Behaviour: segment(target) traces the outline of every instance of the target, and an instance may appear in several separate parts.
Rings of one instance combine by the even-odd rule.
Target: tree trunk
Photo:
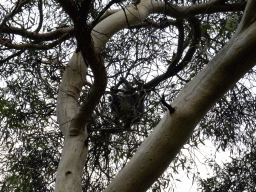
[[[64,73],[58,96],[57,105],[57,113],[58,123],[60,124],[60,128],[65,138],[63,151],[62,152],[61,160],[58,167],[56,179],[55,190],[57,192],[65,191],[80,192],[82,191],[81,183],[82,171],[84,167],[88,151],[88,147],[86,142],[88,137],[86,128],[77,136],[73,137],[69,135],[69,132],[73,116],[78,113],[78,99],[80,95],[81,90],[86,80],[87,67],[86,66],[81,53],[74,53]]]

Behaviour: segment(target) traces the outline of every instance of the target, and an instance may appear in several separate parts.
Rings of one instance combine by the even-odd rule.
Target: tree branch
[[[61,6],[62,6],[64,10],[70,17],[73,21],[75,21],[78,15],[78,9],[75,3],[75,1],[71,0],[57,0]]]
[[[92,27],[93,29],[100,20],[107,10],[114,4],[120,2],[120,0],[111,0],[104,8],[95,19],[92,23]]]
[[[6,15],[4,19],[0,25],[0,33],[2,32],[2,28],[7,24],[5,23],[13,17],[13,16],[23,10],[21,9],[22,7],[23,6],[31,1],[29,0],[26,0],[19,2],[19,0],[12,12]]]
[[[146,19],[146,20],[139,24],[128,27],[131,29],[137,28],[138,29],[143,27],[146,28],[150,28],[163,29],[171,25],[175,25],[177,21],[172,19],[168,19],[162,23],[156,22],[150,19]]]
[[[129,162],[118,174],[104,192],[119,191],[127,192],[130,191],[146,191],[165,170],[176,156],[182,147],[187,141],[191,135],[194,129],[210,108],[247,72],[256,65],[256,58],[255,54],[256,48],[256,39],[255,35],[256,31],[256,20],[239,33],[236,33],[232,38],[212,60],[208,64],[193,80],[189,82],[174,100],[172,106],[176,109],[173,114],[166,113],[160,122],[148,138],[141,144],[136,153]],[[250,11],[254,11],[256,7]]]
[[[169,65],[167,71],[163,74],[159,76],[158,76],[149,82],[144,85],[145,90],[146,89],[150,89],[155,87],[161,82],[175,75],[185,67],[189,62],[192,58],[196,50],[196,45],[198,44],[201,37],[201,31],[200,24],[199,20],[195,17],[190,16],[192,17],[187,18],[193,30],[193,39],[189,49],[188,50],[182,61],[177,65],[177,64],[181,58],[183,50],[184,50],[184,30],[181,21],[177,21],[176,27],[177,26],[179,31],[179,35],[177,53],[173,58]]]
[[[63,35],[67,33],[70,37],[74,36],[74,28],[60,28],[52,32],[48,33],[41,33],[43,34],[28,31],[24,29],[22,29],[15,27],[7,27],[5,26],[2,31],[2,32],[6,33],[10,33],[19,35],[25,38],[29,38],[29,39],[42,42],[43,41],[49,41],[54,40],[61,37]]]
[[[9,48],[19,50],[23,50],[32,48],[38,50],[47,50],[54,47],[62,42],[66,40],[70,37],[69,34],[65,33],[67,34],[62,35],[59,39],[53,42],[48,44],[49,45],[39,45],[35,43],[39,43],[41,42],[37,42],[26,44],[20,44],[22,45],[12,44],[12,43],[10,39],[0,39],[0,44],[1,44]]]
[[[201,34],[200,21],[195,17],[190,17],[188,20],[190,23],[193,29],[193,40],[188,51],[187,52],[185,56],[181,62],[177,67],[171,67],[168,70],[171,75],[176,74],[186,66],[192,58],[197,48],[196,46],[198,45],[201,38]]]
[[[82,55],[84,60],[86,64],[90,66],[94,75],[94,81],[93,85],[90,90],[88,96],[82,105],[78,113],[74,116],[70,126],[70,136],[76,136],[82,133],[86,123],[90,120],[92,114],[100,100],[101,96],[104,94],[107,83],[107,73],[103,62],[100,58],[97,51],[95,49],[94,43],[91,36],[91,29],[86,25],[84,16],[82,13],[75,21],[75,28],[77,41],[78,45],[78,49],[81,50]],[[81,6],[89,10],[88,3]]]
[[[42,0],[39,0],[38,2],[38,6],[40,18],[38,26],[36,30],[35,31],[37,34],[39,32],[42,27],[43,21],[43,12],[42,8],[43,10],[42,5]]]
[[[24,51],[25,50],[21,50],[15,53],[0,61],[0,64],[2,64],[15,57],[21,55]]]
[[[152,1],[152,5],[154,8],[154,13],[163,13],[163,9],[165,11],[164,13],[169,16],[176,18],[185,18],[192,15],[204,14],[208,14],[221,12],[238,11],[243,11],[245,7],[246,3],[247,2],[236,3],[232,4],[218,5],[219,1],[217,0],[212,0],[205,3],[197,4],[189,6],[184,6],[178,7],[180,6],[173,5],[170,3],[156,1]]]

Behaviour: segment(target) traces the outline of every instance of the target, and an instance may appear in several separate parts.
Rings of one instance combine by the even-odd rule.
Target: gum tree
[[[90,144],[94,146],[118,142],[120,137],[127,138],[127,149],[132,137],[122,135],[126,132],[132,134],[137,131],[144,134],[145,139],[137,149],[138,144],[129,152],[132,157],[128,163],[121,158],[125,165],[121,171],[113,179],[107,171],[103,171],[109,184],[104,191],[146,191],[164,172],[191,136],[197,124],[203,119],[206,114],[223,96],[230,89],[255,65],[256,58],[255,54],[256,48],[255,1],[242,2],[218,0],[191,2],[178,2],[144,0],[133,2],[110,1],[106,3],[95,1],[83,1],[59,0],[54,5],[63,10],[59,15],[66,14],[68,22],[51,28],[46,26],[44,30],[43,1],[38,1],[39,22],[36,30],[30,26],[15,22],[15,16],[19,15],[26,6],[30,6],[37,1],[17,1],[12,11],[4,16],[0,28],[2,34],[1,42],[9,51],[1,63],[7,62],[20,55],[27,50],[49,50],[56,47],[64,47],[66,53],[70,45],[59,46],[62,42],[66,42],[71,39],[76,40],[76,48],[63,73],[58,93],[56,112],[59,126],[64,137],[64,144],[56,176],[55,191],[82,191],[82,179],[84,166],[89,169],[88,159],[93,157],[88,155]],[[141,125],[134,125],[128,129],[123,127],[113,119],[106,97],[107,94],[112,94],[110,87],[117,84],[120,76],[124,77],[136,84],[141,81],[140,89],[144,91],[150,101],[157,89],[161,87],[169,98],[173,99],[169,107],[175,111],[168,110],[160,120],[152,120],[146,115],[150,113],[150,108],[156,107],[151,100],[145,113]],[[213,56],[203,51],[204,47],[210,46],[209,41],[219,28],[209,36],[208,31],[213,28],[214,24],[210,25],[210,14],[243,11],[243,16],[235,32],[225,45],[216,45],[214,51],[219,52]],[[171,79],[183,82],[181,86],[186,83],[175,96],[171,96],[171,88],[164,84]],[[194,72],[195,76],[187,76],[184,71],[193,69],[193,64],[197,58],[204,64],[200,72]],[[239,15],[235,14],[227,18],[226,27],[233,27],[229,22],[239,21]],[[115,151],[104,150],[97,148],[104,154],[108,153],[105,158],[116,158]],[[57,60],[53,60],[46,54],[41,57],[47,59],[43,61],[52,65],[61,63]],[[146,67],[153,62],[159,67],[159,62],[165,64],[155,73],[154,67]],[[169,37],[162,34],[176,34],[176,40],[170,41]],[[148,28],[158,31],[156,41]],[[152,37],[150,44],[145,41],[147,35]],[[122,40],[121,45],[113,46],[118,39]],[[154,51],[155,46],[164,52]],[[174,52],[172,46],[167,47],[168,43],[176,47]],[[151,130],[155,127],[150,134],[142,130]],[[23,40],[15,39],[17,35],[21,36]],[[153,51],[144,53],[142,49],[149,50]],[[156,115],[158,111],[153,111],[152,115]],[[137,72],[141,65],[143,70]],[[38,59],[40,64],[44,59]],[[118,56],[119,51],[124,55]],[[196,57],[199,51],[201,56]],[[151,76],[148,80],[145,76]],[[163,40],[164,46],[160,45]],[[98,140],[94,138],[99,135]],[[124,40],[129,37],[129,41]]]

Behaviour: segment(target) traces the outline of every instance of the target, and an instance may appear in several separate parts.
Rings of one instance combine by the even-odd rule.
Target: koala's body
[[[124,124],[125,128],[130,128],[131,124],[139,123],[142,117],[142,115],[145,109],[144,102],[144,95],[143,95],[134,88],[131,85],[128,81],[121,77],[120,81],[121,85],[123,82],[125,85],[126,90],[122,92],[114,89],[114,88],[111,89],[112,93],[112,95],[110,99],[111,104],[110,105],[111,109],[117,123],[120,119]]]

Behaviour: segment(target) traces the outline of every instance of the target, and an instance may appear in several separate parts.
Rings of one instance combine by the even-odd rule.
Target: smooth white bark
[[[241,23],[241,26],[247,26],[247,28],[239,28],[236,34],[230,41],[194,79],[186,85],[186,86],[171,105],[177,110],[171,116],[168,111],[164,116],[151,135],[144,141],[130,161],[120,172],[104,192],[139,192],[146,191],[153,183],[165,170],[191,135],[195,127],[200,120],[215,103],[218,100],[250,69],[256,64],[256,22],[248,24]],[[254,11],[256,7],[254,2]]]
[[[239,32],[234,37],[195,79],[188,84],[174,101],[172,105],[177,110],[171,115],[167,112],[148,139],[146,139],[128,164],[117,176],[105,191],[108,192],[144,191],[151,186],[154,181],[160,176],[190,136],[194,128],[200,120],[218,99],[254,65],[256,61],[256,56],[254,56],[256,42],[255,37],[256,30],[255,23],[251,23],[249,27],[245,29],[241,27]],[[75,137],[69,137],[70,122],[72,118],[77,112],[77,101],[82,87],[84,83],[87,69],[80,54],[75,53],[70,62],[64,74],[58,98],[57,116],[62,131],[65,137],[65,142],[60,164],[58,168],[56,187],[56,191],[74,191],[81,192],[81,179],[83,167],[86,159],[87,151],[86,141],[87,137],[86,128],[83,133]],[[129,26],[138,25],[152,13],[166,13],[166,8],[163,3],[146,0],[142,0],[138,6],[130,6],[125,9],[125,13],[121,10],[111,15],[104,19],[94,28],[92,36],[97,52],[99,52],[101,48],[116,32]],[[176,10],[169,7],[167,14],[171,16],[185,17]],[[181,12],[186,10],[179,9]],[[210,3],[216,2],[214,0]]]
[[[59,89],[59,92],[57,102],[57,114],[58,122],[60,126],[60,128],[64,136],[67,137],[68,135],[68,131],[70,124],[70,122],[75,114],[78,112],[78,98],[80,97],[80,93],[82,89],[82,86],[85,84],[86,80],[87,67],[84,61],[81,53],[80,52],[78,53],[74,53],[67,66],[63,75],[63,77],[61,85]]]
[[[86,79],[87,68],[84,61],[81,52],[77,53],[74,53],[65,70],[62,81],[59,91],[57,103],[57,113],[58,123],[60,124],[60,128],[65,138],[63,151],[62,152],[61,160],[58,167],[55,187],[55,191],[58,192],[64,191],[81,192],[81,183],[82,171],[84,167],[88,151],[88,147],[86,142],[87,138],[87,131],[86,127],[82,133],[75,137],[70,137],[69,132],[70,127],[73,116],[78,112],[78,100],[82,87],[85,83]]]

